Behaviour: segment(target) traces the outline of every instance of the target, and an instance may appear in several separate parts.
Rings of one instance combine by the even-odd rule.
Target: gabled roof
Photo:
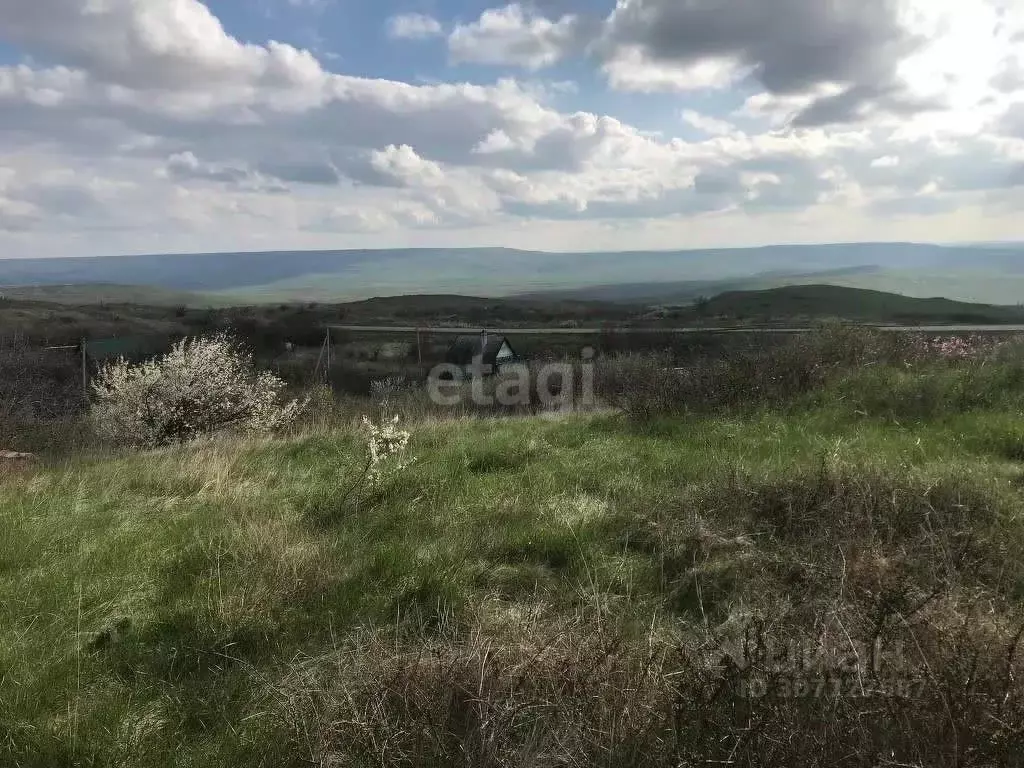
[[[498,353],[507,341],[505,336],[494,334],[476,334],[457,336],[449,348],[447,356],[447,362],[456,365],[470,365],[476,357],[482,357],[483,365],[492,365],[496,363]],[[508,349],[512,349],[510,343]]]

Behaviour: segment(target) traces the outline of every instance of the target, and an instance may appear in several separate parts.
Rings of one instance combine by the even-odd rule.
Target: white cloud
[[[370,164],[377,171],[405,184],[428,185],[443,181],[444,173],[438,164],[421,158],[412,147],[405,145],[400,146],[390,145],[383,150],[371,152]]]
[[[735,132],[737,127],[727,121],[699,113],[693,110],[684,110],[681,114],[682,120],[689,125],[711,136],[723,136]]]
[[[739,77],[739,68],[737,62],[727,59],[708,59],[685,65],[666,64],[653,61],[645,57],[641,50],[635,47],[624,47],[617,50],[614,56],[605,62],[602,68],[611,86],[619,90],[652,93],[666,91],[689,91],[725,88]]]
[[[581,20],[576,15],[566,15],[555,21],[531,13],[516,2],[503,8],[489,9],[483,12],[477,21],[456,26],[448,38],[449,55],[453,61],[493,65],[514,66],[535,70],[555,64],[577,46],[582,32]]]
[[[422,40],[442,36],[444,31],[440,22],[431,16],[418,13],[407,13],[390,17],[387,21],[386,27],[388,36],[393,39]]]
[[[260,84],[270,87],[284,87],[302,83],[322,73],[313,55],[281,43],[271,42],[264,46],[243,43],[226,33],[218,19],[199,0],[111,0],[83,3],[79,0],[42,0],[30,3],[6,3],[0,6],[0,26],[7,40],[60,57],[67,65],[83,68],[105,82],[131,88],[186,90],[194,88],[200,75],[204,88]]]
[[[987,15],[956,25],[962,5],[946,0],[900,22],[929,32],[931,43],[909,53],[892,71],[906,91],[853,93],[842,83],[818,82],[792,90],[766,85],[745,48],[694,56],[654,56],[647,39],[616,39],[612,49],[593,44],[592,20],[570,15],[551,20],[521,5],[493,9],[452,32],[453,59],[537,69],[590,49],[589,65],[603,69],[613,87],[653,93],[720,91],[734,83],[761,84],[735,116],[673,107],[680,119],[703,134],[689,140],[674,137],[671,124],[643,132],[624,115],[559,111],[551,106],[560,97],[587,98],[591,92],[566,93],[560,84],[520,82],[414,84],[331,72],[313,53],[280,42],[246,43],[234,38],[199,0],[35,0],[0,5],[0,37],[52,64],[25,63],[0,68],[0,248],[12,254],[180,249],[504,242],[529,247],[652,247],[719,238],[784,239],[787,224],[820,239],[856,238],[883,200],[889,214],[872,236],[919,239],[953,235],[981,240],[1014,231],[1012,193],[1024,187],[1024,83],[1014,84],[1020,53],[1009,41],[1021,26],[1007,16],[985,51]],[[913,98],[930,99],[945,80],[952,84],[940,112],[894,112]],[[799,122],[814,111],[858,119],[812,127]],[[866,72],[856,44],[840,68],[859,77]],[[428,35],[444,33],[438,21],[422,16]],[[766,53],[777,79],[785,60]],[[628,218],[637,220],[628,230],[607,228]],[[942,211],[958,208],[958,229]],[[957,45],[978,55],[956,57]]]

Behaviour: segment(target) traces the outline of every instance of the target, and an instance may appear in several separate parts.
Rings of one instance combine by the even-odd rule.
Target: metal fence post
[[[83,397],[88,400],[88,374],[87,351],[87,343],[85,338],[82,338],[81,343],[81,357],[82,375]]]
[[[331,330],[328,326],[326,333],[326,375],[327,385],[331,387],[331,367],[332,363],[331,344]]]

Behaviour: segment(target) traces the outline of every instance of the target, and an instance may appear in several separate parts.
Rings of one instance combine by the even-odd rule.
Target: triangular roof
[[[503,345],[507,343],[507,337],[496,334],[458,335],[448,349],[447,363],[458,365],[470,365],[476,357],[482,357],[483,365],[494,365],[497,360],[497,356]],[[512,349],[511,344],[507,346]]]

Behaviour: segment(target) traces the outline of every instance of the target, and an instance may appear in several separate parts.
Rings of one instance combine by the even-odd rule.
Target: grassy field
[[[886,267],[840,269],[829,272],[780,272],[710,281],[693,280],[681,282],[671,279],[656,283],[615,283],[567,290],[541,291],[529,295],[541,299],[577,299],[587,298],[628,303],[665,304],[689,304],[701,296],[715,296],[722,293],[768,291],[780,288],[825,285],[857,290],[895,294],[908,299],[928,299],[944,297],[951,301],[1002,306],[1017,306],[1024,295],[1024,276],[1017,272],[971,266],[966,262],[955,269],[947,265],[929,269],[905,269]]]
[[[635,420],[619,413],[491,420],[425,421],[412,425],[411,465],[372,484],[362,479],[366,448],[355,424],[322,425],[279,440],[217,440],[151,453],[63,461],[0,481],[0,762],[12,766],[347,766],[1018,765],[1024,738],[1024,610],[1024,367],[941,363],[922,367],[878,366],[851,370],[787,402]]]
[[[944,299],[916,299],[890,293],[824,285],[780,287],[761,291],[735,291],[707,297],[701,303],[669,306],[639,303],[628,304],[556,298],[488,298],[460,295],[416,295],[379,298],[342,304],[275,304],[255,306],[198,307],[184,300],[170,305],[156,301],[137,303],[151,297],[127,286],[108,295],[111,301],[100,300],[108,286],[27,289],[6,297],[0,289],[0,343],[15,336],[58,344],[116,336],[180,337],[229,329],[252,347],[282,347],[285,341],[317,346],[322,342],[325,325],[336,324],[492,327],[603,326],[713,325],[723,323],[789,323],[808,324],[833,320],[895,324],[1024,323],[1024,308],[961,303]]]
[[[712,317],[736,318],[761,322],[783,319],[841,318],[852,321],[914,324],[951,322],[962,323],[1014,323],[1024,321],[1024,308],[964,303],[941,298],[911,298],[894,293],[831,285],[792,285],[765,290],[725,292],[701,304],[702,313]]]
[[[183,306],[204,308],[222,305],[222,302],[202,294],[164,289],[158,287],[111,284],[70,284],[66,285],[32,285],[0,286],[0,299],[78,306],[86,306],[99,304],[136,305],[171,307]]]

